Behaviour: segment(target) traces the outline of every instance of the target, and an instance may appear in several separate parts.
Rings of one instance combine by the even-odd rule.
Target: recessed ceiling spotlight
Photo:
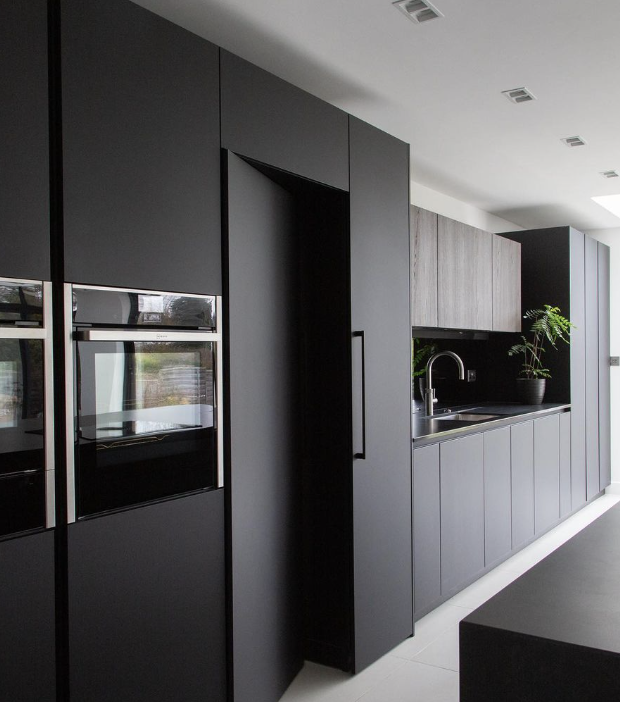
[[[620,193],[615,195],[592,197],[592,200],[606,209],[618,217],[620,217]]]
[[[398,0],[392,3],[395,6],[409,18],[416,23],[421,23],[438,18],[445,17],[439,10],[430,3],[425,0]]]
[[[574,147],[586,145],[585,140],[578,136],[571,136],[573,137],[562,138],[561,141],[565,143],[568,147]]]
[[[614,170],[609,170],[600,173],[604,178],[608,179],[615,178],[619,177],[619,173]]]
[[[502,94],[506,96],[510,101],[517,104],[519,103],[532,101],[536,99],[534,95],[525,87],[518,88],[502,91]]]

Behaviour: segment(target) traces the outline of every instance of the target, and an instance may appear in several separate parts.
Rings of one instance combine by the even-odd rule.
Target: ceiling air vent
[[[423,0],[397,0],[393,4],[410,19],[417,23],[421,23],[445,16],[431,4]]]
[[[502,91],[502,94],[506,96],[511,102],[515,103],[519,103],[532,101],[536,99],[534,95],[530,91],[524,87],[523,87]]]
[[[585,140],[578,136],[574,136],[562,139],[560,140],[570,147],[582,146],[586,144]]]
[[[609,179],[611,178],[615,178],[619,177],[619,173],[614,170],[611,170],[607,171],[601,172],[601,175],[605,178]]]

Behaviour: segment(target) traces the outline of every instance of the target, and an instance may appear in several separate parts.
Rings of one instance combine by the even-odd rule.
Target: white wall
[[[508,221],[488,213],[474,206],[422,185],[411,180],[411,204],[483,230],[498,233],[523,229]]]
[[[620,228],[596,230],[585,231],[585,233],[610,247],[610,355],[620,355]],[[620,425],[620,367],[611,367],[611,443],[612,483],[620,483],[620,437],[614,432]]]

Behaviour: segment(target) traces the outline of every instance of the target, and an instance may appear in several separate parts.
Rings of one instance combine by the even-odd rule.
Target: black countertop
[[[620,580],[620,505],[616,505],[606,513],[464,619],[463,623],[500,629],[559,642],[620,654],[620,611],[618,591]]]
[[[608,702],[620,700],[620,608],[618,604],[618,585],[620,581],[620,505],[616,505],[590,525],[460,622],[460,701],[467,702]]]
[[[420,413],[413,413],[412,420],[412,439],[416,447],[469,433],[473,433],[494,428],[498,428],[529,419],[533,419],[550,414],[570,410],[570,404],[546,403],[539,405],[522,405],[514,403],[480,403],[474,406],[471,405],[438,409],[431,418]],[[488,420],[472,421],[441,419],[451,414],[466,411],[477,414],[494,414],[499,416]]]

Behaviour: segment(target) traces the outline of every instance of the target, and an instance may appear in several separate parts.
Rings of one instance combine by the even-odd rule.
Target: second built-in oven
[[[65,290],[67,335],[68,456],[68,517],[70,521],[197,491],[213,489],[222,486],[221,320],[220,297],[66,285]]]

